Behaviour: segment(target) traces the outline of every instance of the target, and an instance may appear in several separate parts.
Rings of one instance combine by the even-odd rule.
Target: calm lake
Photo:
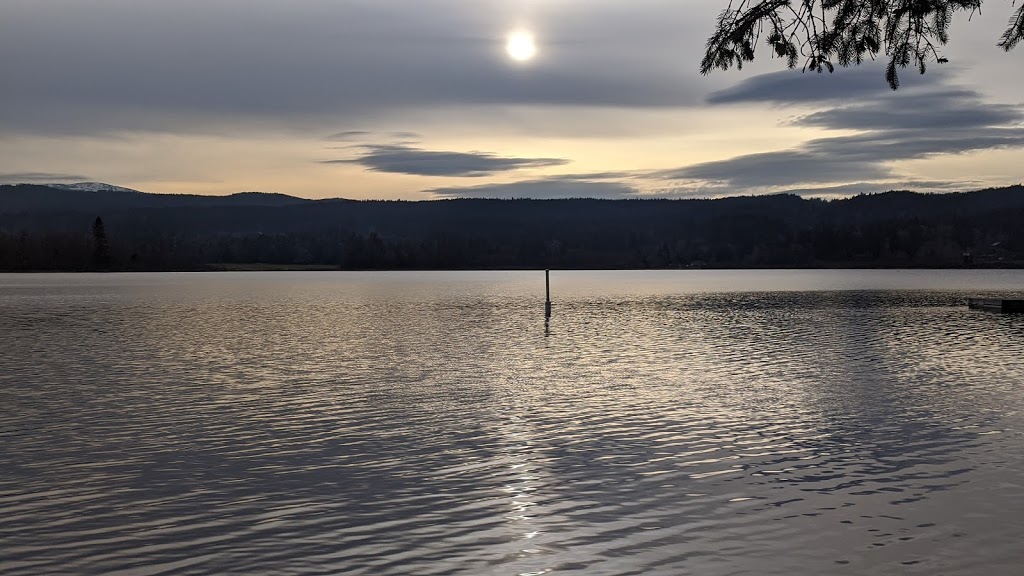
[[[553,319],[544,326],[544,272],[473,272],[0,275],[0,572],[8,576],[51,574],[681,575],[784,574],[1012,574],[1024,561],[1024,317],[967,310],[968,295],[1024,296],[1024,271],[728,271],[552,272]]]

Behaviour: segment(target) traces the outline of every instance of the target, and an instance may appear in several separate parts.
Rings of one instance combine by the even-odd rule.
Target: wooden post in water
[[[551,316],[550,284],[550,270],[546,268],[545,273],[546,289],[545,312],[545,320],[549,319]]]

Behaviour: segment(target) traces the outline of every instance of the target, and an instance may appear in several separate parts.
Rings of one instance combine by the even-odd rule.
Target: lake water
[[[119,274],[101,275],[0,275],[0,572],[8,576],[50,574],[495,574],[678,575],[775,574],[1011,574],[1024,563],[1024,316],[970,311],[964,304],[968,294],[1024,295],[1023,271],[770,271],[558,272],[552,276],[554,318],[544,327],[543,272]]]

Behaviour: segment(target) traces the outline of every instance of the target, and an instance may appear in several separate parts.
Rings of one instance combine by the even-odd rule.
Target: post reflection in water
[[[968,311],[962,298],[1024,283],[1024,274],[827,272],[559,273],[558,325],[537,329],[536,273],[254,274],[0,277],[0,535],[0,567],[5,574],[86,573],[608,574],[1014,573],[1023,531],[1024,318]]]

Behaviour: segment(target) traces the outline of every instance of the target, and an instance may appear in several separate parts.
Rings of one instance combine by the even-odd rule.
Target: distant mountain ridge
[[[746,196],[715,199],[543,200],[452,199],[431,201],[315,200],[252,192],[223,196],[152,194],[111,189],[73,189],[36,185],[0,185],[0,270],[90,269],[91,228],[96,216],[102,217],[109,239],[114,270],[207,269],[223,265],[257,263],[280,265],[326,265],[345,269],[500,268],[869,267],[1024,266],[1024,185],[962,193],[931,194],[897,191],[827,201],[790,195]]]
[[[279,206],[347,202],[372,204],[377,203],[402,202],[412,204],[442,202],[633,202],[637,201],[694,204],[721,202],[742,204],[749,203],[762,203],[767,199],[790,198],[804,202],[821,203],[819,199],[806,199],[790,194],[721,197],[712,199],[697,199],[633,198],[620,200],[583,198],[543,200],[527,199],[514,200],[469,198],[415,201],[354,200],[342,198],[308,199],[277,193],[246,191],[223,196],[184,194],[151,193],[100,182],[84,182],[71,184],[16,184],[0,185],[0,214],[54,212],[122,211],[143,208],[251,206]],[[824,202],[828,204],[847,204],[859,211],[882,207],[902,213],[959,206],[965,209],[981,207],[1013,206],[1024,200],[1024,186],[1019,185],[955,193],[921,193],[904,190],[864,194]]]
[[[150,208],[182,207],[189,206],[197,207],[222,205],[277,206],[309,201],[303,199],[276,193],[242,192],[226,196],[212,196],[188,194],[154,194],[102,183],[81,183],[77,184],[32,184],[0,185],[0,214],[51,212],[100,212]]]

